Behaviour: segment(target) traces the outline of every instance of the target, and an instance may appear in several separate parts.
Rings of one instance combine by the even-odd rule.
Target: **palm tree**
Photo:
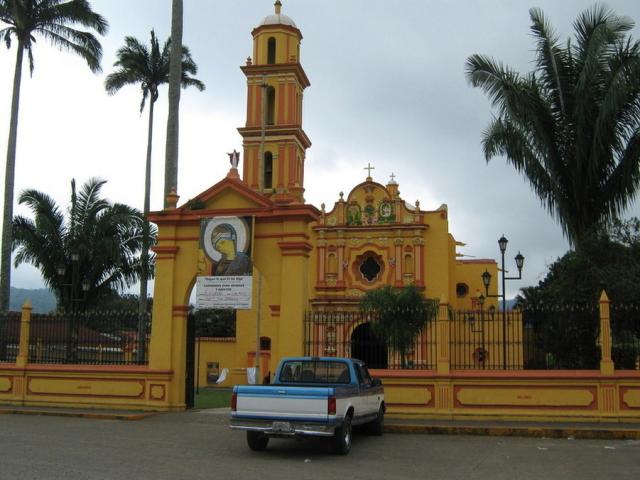
[[[167,196],[174,187],[177,191],[178,163],[179,119],[180,87],[182,75],[181,70],[181,57],[178,51],[174,50],[170,59],[170,76],[168,97],[169,98],[165,158],[165,175],[164,198],[164,208],[168,206]],[[172,12],[171,37],[175,45],[182,45],[183,29],[183,0],[172,0]]]
[[[144,220],[141,212],[124,204],[112,203],[100,197],[100,191],[106,181],[94,178],[86,182],[77,193],[74,179],[71,183],[71,197],[66,219],[62,211],[52,198],[45,193],[30,188],[19,195],[19,203],[28,207],[33,213],[33,219],[17,215],[13,221],[13,249],[17,251],[14,264],[28,263],[39,269],[45,283],[56,295],[59,309],[65,311],[74,310],[77,306],[76,301],[82,297],[82,304],[86,309],[102,300],[110,297],[139,280],[143,270],[138,254],[142,248],[142,233]]]
[[[9,133],[6,162],[2,242],[0,253],[0,311],[6,311],[9,307],[11,260],[13,202],[18,114],[23,58],[24,52],[27,52],[31,75],[34,68],[32,46],[35,41],[36,35],[40,35],[61,49],[71,51],[85,59],[92,72],[99,72],[102,53],[101,45],[90,32],[75,29],[71,26],[79,25],[94,30],[100,34],[107,33],[107,22],[103,17],[93,12],[87,0],[0,0],[0,36],[10,49],[13,37],[17,40],[17,52],[14,76]]]
[[[577,250],[582,250],[586,241],[622,213],[633,200],[640,185],[640,44],[625,34],[635,25],[630,19],[618,16],[603,6],[595,6],[581,13],[574,23],[575,38],[561,44],[541,9],[530,9],[531,29],[536,40],[536,67],[533,72],[523,75],[484,55],[473,55],[466,61],[466,76],[471,85],[485,91],[498,113],[483,134],[483,148],[486,161],[503,154],[509,163],[526,178],[541,202],[562,227],[563,233]]]
[[[428,322],[434,318],[437,312],[437,306],[436,302],[424,299],[419,289],[413,285],[402,288],[395,288],[388,285],[366,292],[360,303],[360,307],[362,311],[372,314],[371,329],[376,337],[384,340],[389,348],[400,354],[402,368],[407,367],[406,356],[407,352],[417,336]]]
[[[106,77],[105,88],[110,95],[114,94],[127,84],[140,84],[142,92],[142,100],[140,106],[140,113],[144,109],[147,98],[149,98],[149,111],[144,194],[144,221],[143,243],[141,257],[141,263],[143,267],[148,264],[149,236],[149,223],[147,219],[150,208],[150,186],[154,109],[155,102],[158,98],[158,87],[169,82],[170,70],[171,40],[167,39],[161,51],[157,37],[152,29],[150,47],[146,46],[134,37],[126,37],[124,46],[117,51],[117,60],[114,65],[118,69]],[[201,91],[206,87],[202,82],[189,76],[197,74],[197,66],[193,60],[187,47],[182,46],[182,87],[194,86]],[[147,312],[147,272],[143,272],[141,276],[139,303],[139,309],[140,319],[144,318]],[[144,354],[143,350],[139,348],[140,356]],[[140,328],[145,328],[141,319]]]

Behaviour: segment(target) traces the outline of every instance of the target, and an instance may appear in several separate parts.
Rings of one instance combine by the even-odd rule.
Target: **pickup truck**
[[[367,424],[372,434],[382,435],[385,410],[384,393],[381,381],[371,377],[364,363],[360,360],[334,357],[295,357],[282,359],[276,371],[273,384],[267,385],[236,385],[233,389],[231,405],[231,429],[246,430],[248,447],[254,450],[265,450],[270,437],[291,438],[310,436],[331,437],[335,453],[346,454],[350,451],[352,440],[352,426]]]

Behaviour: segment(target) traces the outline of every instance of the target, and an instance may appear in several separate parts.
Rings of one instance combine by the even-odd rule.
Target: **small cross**
[[[363,169],[368,170],[368,178],[372,177],[371,176],[371,170],[376,168],[372,166],[371,167],[370,162],[368,162],[368,166]]]
[[[391,181],[393,182],[395,180],[395,176],[393,172],[390,177],[391,177]]]

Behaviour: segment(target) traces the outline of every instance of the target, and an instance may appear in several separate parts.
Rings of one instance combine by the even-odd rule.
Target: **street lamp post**
[[[498,241],[501,254],[502,291],[502,294],[490,295],[488,291],[491,281],[491,275],[486,269],[481,278],[485,288],[485,297],[502,298],[502,314],[503,360],[503,369],[507,369],[506,320],[506,280],[522,280],[522,270],[524,262],[524,257],[519,251],[515,258],[516,265],[520,274],[516,277],[507,277],[505,267],[505,254],[508,242],[507,238],[503,234]]]

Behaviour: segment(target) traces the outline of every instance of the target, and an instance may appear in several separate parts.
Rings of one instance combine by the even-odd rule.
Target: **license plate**
[[[292,428],[290,423],[288,422],[278,421],[274,421],[272,425],[272,429],[274,432],[283,433],[289,433],[293,432],[293,428]]]

